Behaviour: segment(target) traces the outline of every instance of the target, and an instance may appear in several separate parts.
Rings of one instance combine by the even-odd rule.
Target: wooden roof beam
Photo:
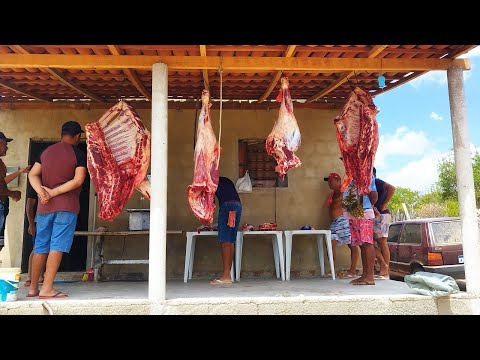
[[[199,70],[203,69],[212,70],[217,70],[221,63],[223,71],[230,72],[265,72],[274,71],[313,72],[377,71],[390,72],[402,72],[440,70],[446,70],[453,66],[459,67],[465,70],[470,70],[470,62],[466,59],[453,59],[445,58],[441,59],[423,58],[389,58],[385,59],[361,58],[329,58],[307,57],[230,57],[208,56],[168,56],[126,55],[119,56],[107,55],[78,55],[26,54],[0,54],[0,68],[54,68],[77,69],[123,69],[127,68],[151,70],[153,63],[165,63],[170,71]]]
[[[310,103],[326,95],[334,90],[340,86],[347,81],[350,77],[354,75],[355,71],[347,71],[342,74],[339,78],[324,89],[308,99],[307,99],[306,103]],[[374,58],[382,52],[388,45],[375,45],[369,52],[367,58]],[[380,67],[383,69],[383,66]],[[381,64],[383,64],[383,60]]]
[[[150,101],[152,101],[152,97],[151,93],[147,90],[140,79],[137,75],[133,70],[126,68],[128,69],[123,69],[124,74],[125,74],[130,81],[137,89],[140,93]],[[121,55],[119,47],[116,45],[107,45],[109,50],[112,54],[116,56]]]
[[[103,101],[101,98],[75,85],[68,80],[56,69],[46,68],[46,71],[62,83],[67,86],[82,94],[95,101],[102,103]],[[18,53],[25,54],[29,54],[28,50],[27,50],[22,46],[18,45],[14,45],[10,47]]]
[[[413,74],[406,78],[400,79],[396,82],[392,84],[392,83],[387,84],[387,88],[384,89],[389,90],[390,90],[416,78],[417,78],[427,73],[429,71],[423,71],[416,74]],[[478,46],[479,45],[465,45],[455,50],[447,56],[449,57],[447,58],[452,58],[457,57],[466,53],[474,48]],[[378,95],[380,92],[372,96]]]
[[[209,85],[208,72],[206,69],[202,69],[202,72],[204,84],[204,88],[208,90],[210,90]],[[200,52],[201,56],[205,57],[206,55],[206,45],[200,45]]]
[[[44,102],[52,102],[51,100],[38,96],[26,92],[20,89],[5,82],[0,80],[0,86],[2,86],[6,88],[15,92],[17,92],[30,98],[31,98]]]
[[[271,93],[276,86],[282,74],[282,71],[277,71],[277,72],[274,76],[269,86],[264,94],[259,98],[258,103],[262,103]],[[287,58],[292,56],[295,50],[296,46],[297,45],[289,45],[286,50],[283,56]]]

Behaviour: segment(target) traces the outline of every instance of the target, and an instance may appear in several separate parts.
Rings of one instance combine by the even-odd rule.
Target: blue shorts
[[[72,245],[78,214],[72,212],[60,211],[46,214],[37,214],[36,230],[34,253],[37,254],[44,254],[48,253],[52,250],[67,253],[69,252]]]
[[[218,222],[218,241],[221,243],[227,242],[228,243],[235,243],[238,229],[241,217],[242,210],[242,206],[240,202],[224,202],[220,207],[219,211]],[[233,228],[228,226],[228,219],[230,211],[236,211],[235,224]]]
[[[351,243],[351,234],[350,229],[349,222],[344,216],[340,216],[332,222],[330,226],[331,234],[331,240],[335,240],[338,241],[337,246],[339,246],[344,243],[348,245]]]

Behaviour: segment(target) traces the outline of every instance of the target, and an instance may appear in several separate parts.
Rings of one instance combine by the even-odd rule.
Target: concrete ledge
[[[287,298],[200,298],[168,300],[162,303],[151,303],[145,299],[68,300],[56,300],[48,301],[55,315],[146,315],[150,314],[161,315],[408,315],[449,315],[472,314],[472,304],[475,299],[465,294],[436,299],[418,295],[394,296],[330,296],[306,297],[302,296]],[[0,315],[46,315],[47,311],[42,306],[43,301],[36,300],[0,303]]]
[[[68,298],[47,301],[55,314],[66,315],[145,315],[149,314],[162,315],[184,314],[193,315],[333,315],[401,315],[474,314],[480,311],[480,300],[464,292],[447,297],[435,298],[416,294],[403,282],[384,280],[377,281],[376,286],[352,286],[347,279],[334,280],[318,278],[285,281],[275,279],[259,280],[245,279],[226,287],[211,286],[208,281],[196,280],[186,283],[182,281],[168,281],[167,286],[167,301],[152,304],[148,299],[148,282],[91,282],[57,283],[58,289],[69,294]],[[40,315],[49,313],[41,305],[46,301],[35,298],[25,298],[29,288],[22,287],[17,291],[17,302],[0,302],[0,315],[8,315],[31,314]]]

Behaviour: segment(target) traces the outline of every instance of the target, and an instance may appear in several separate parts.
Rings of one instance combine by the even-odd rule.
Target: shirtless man
[[[335,173],[330,173],[329,176],[323,179],[328,182],[329,187],[332,191],[327,200],[327,206],[329,209],[330,218],[332,222],[330,226],[332,243],[332,247],[334,263],[336,262],[336,247],[342,245],[343,243],[347,244],[351,251],[351,264],[350,268],[345,275],[339,277],[349,278],[356,277],[356,268],[359,257],[359,246],[351,246],[351,236],[350,232],[349,221],[343,216],[342,201],[343,194],[340,190],[341,184],[341,178],[339,174]]]

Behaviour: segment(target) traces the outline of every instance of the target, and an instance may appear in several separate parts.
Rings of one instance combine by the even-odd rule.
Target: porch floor
[[[228,286],[210,286],[208,280],[195,279],[187,283],[180,280],[167,281],[167,301],[160,303],[151,303],[148,299],[148,282],[77,282],[71,283],[59,281],[55,283],[55,288],[70,295],[67,299],[48,300],[48,304],[53,308],[56,314],[413,314],[457,314],[470,313],[469,304],[470,297],[462,292],[447,298],[437,299],[417,294],[402,282],[390,280],[377,280],[375,286],[356,286],[349,284],[350,279],[342,279],[334,280],[315,277],[283,281],[272,279],[245,279]],[[18,301],[0,303],[0,314],[47,314],[42,305],[46,300],[25,298],[29,288],[23,287],[23,281],[17,293]]]

